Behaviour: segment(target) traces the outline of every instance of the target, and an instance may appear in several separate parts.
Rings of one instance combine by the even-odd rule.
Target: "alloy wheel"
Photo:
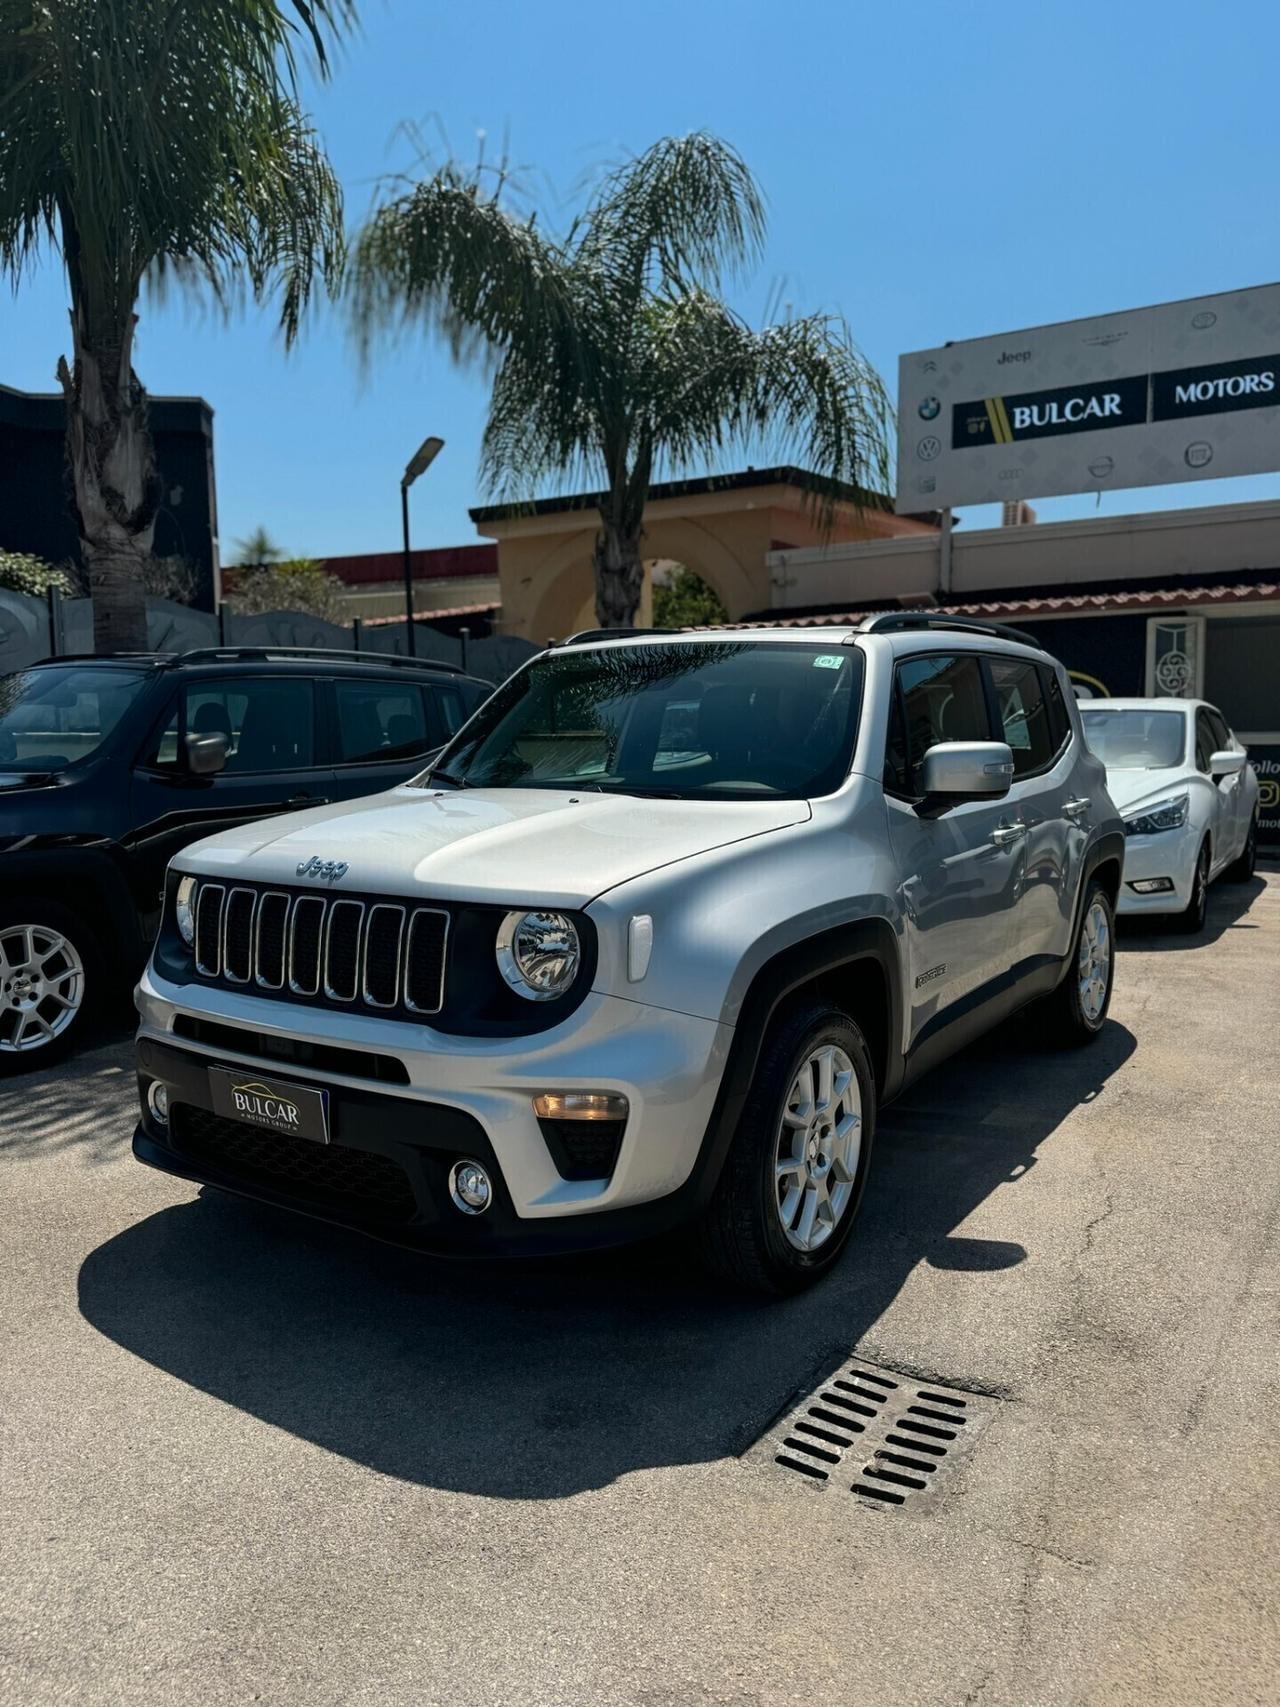
[[[852,1199],[861,1148],[861,1096],[852,1061],[841,1047],[828,1043],[812,1051],[794,1076],[779,1124],[774,1157],[775,1208],[783,1231],[790,1245],[806,1253],[816,1251],[833,1235]]]
[[[1078,955],[1078,986],[1081,1011],[1090,1026],[1098,1026],[1105,1008],[1109,985],[1112,953],[1112,934],[1106,908],[1096,894],[1087,911],[1082,925]]]
[[[1207,849],[1202,849],[1197,864],[1194,882],[1193,905],[1195,919],[1203,921],[1207,908],[1207,897],[1209,858]]]
[[[75,1020],[84,1001],[85,985],[83,961],[74,944],[52,927],[41,924],[21,924],[0,928],[0,1054],[26,1053],[45,1047],[62,1035]]]

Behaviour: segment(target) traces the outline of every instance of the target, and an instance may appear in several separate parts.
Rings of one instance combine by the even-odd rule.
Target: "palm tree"
[[[826,480],[814,503],[829,520],[838,497],[886,488],[889,409],[881,380],[857,351],[842,321],[819,313],[755,331],[719,297],[722,282],[759,256],[765,225],[761,195],[741,157],[721,140],[701,133],[663,141],[604,179],[563,240],[505,209],[503,175],[488,189],[484,175],[447,166],[377,209],[358,241],[353,278],[353,318],[366,356],[376,335],[415,324],[444,332],[458,357],[488,345],[499,360],[482,447],[482,481],[493,495],[524,501],[540,481],[562,477],[600,488],[594,564],[599,622],[609,627],[632,624],[641,595],[643,519],[649,485],[657,468],[673,474],[759,445],[783,461],[802,461]]]
[[[133,369],[133,344],[141,283],[204,286],[225,311],[246,286],[256,300],[279,295],[285,341],[293,341],[317,276],[335,280],[344,254],[339,186],[296,100],[297,52],[303,45],[324,75],[332,36],[354,20],[354,0],[0,0],[0,267],[17,285],[28,266],[48,247],[61,257],[70,297],[71,360],[57,363],[67,407],[67,442],[73,501],[94,607],[97,649],[140,649],[146,644],[143,580],[160,495],[143,388]]]

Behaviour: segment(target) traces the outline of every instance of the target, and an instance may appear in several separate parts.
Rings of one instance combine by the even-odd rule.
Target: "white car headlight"
[[[189,875],[181,877],[176,891],[175,904],[175,918],[179,932],[184,942],[191,947],[195,942],[195,904],[197,884],[195,877]]]
[[[1178,828],[1185,823],[1189,805],[1189,796],[1187,791],[1158,802],[1136,814],[1124,818],[1125,835],[1145,835]]]
[[[578,932],[572,920],[560,912],[509,912],[504,918],[498,932],[495,947],[498,966],[508,985],[525,999],[536,1001],[548,1000],[563,995],[572,986],[581,964],[581,946]]]

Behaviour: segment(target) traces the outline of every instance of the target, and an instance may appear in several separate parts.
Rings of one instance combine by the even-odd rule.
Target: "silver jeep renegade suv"
[[[141,1114],[134,1154],[152,1166],[428,1249],[470,1256],[588,1248],[689,1225],[712,1266],[757,1291],[790,1291],[826,1271],[848,1240],[866,1180],[878,1108],[929,1067],[1021,1007],[1038,999],[1062,1043],[1088,1042],[1105,1023],[1113,972],[1113,911],[1123,863],[1123,833],[1061,667],[1011,630],[889,613],[859,627],[585,635],[536,656],[486,702],[421,777],[382,795],[226,831],[182,851],[169,869],[164,923],[138,993]]]

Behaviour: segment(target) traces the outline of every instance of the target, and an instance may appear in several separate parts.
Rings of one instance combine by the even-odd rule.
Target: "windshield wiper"
[[[460,789],[467,789],[476,786],[469,781],[445,770],[434,770],[429,773],[432,786],[438,782]]]

